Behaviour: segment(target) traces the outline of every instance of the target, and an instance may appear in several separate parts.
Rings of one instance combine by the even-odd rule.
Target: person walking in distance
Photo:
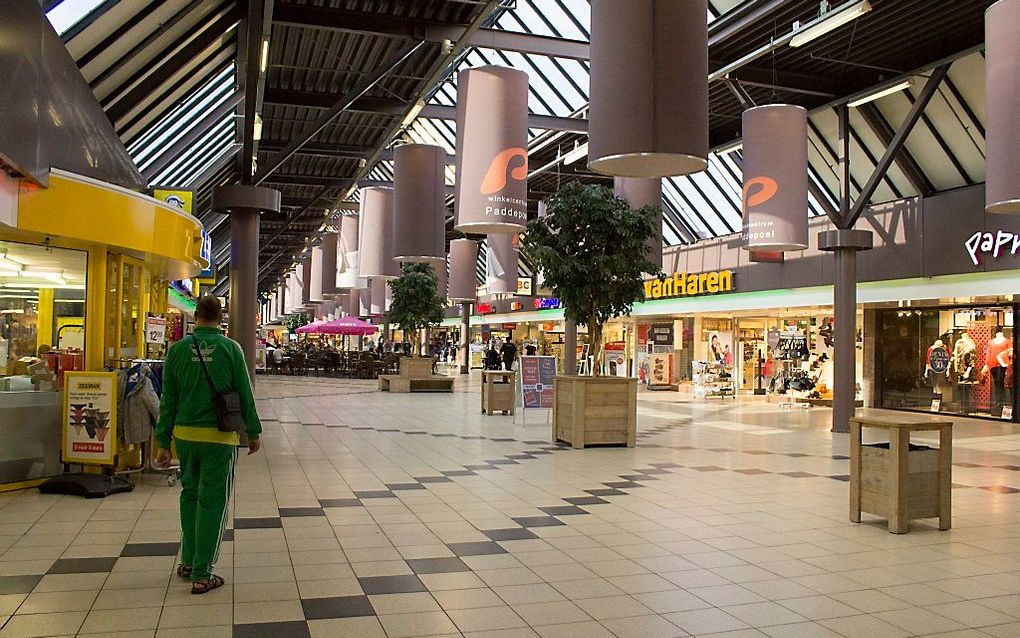
[[[232,391],[236,393],[249,455],[259,452],[261,429],[244,355],[238,343],[224,336],[219,328],[223,313],[217,296],[204,296],[199,299],[195,312],[196,322],[194,333],[171,347],[164,363],[163,389],[156,435],[159,446],[156,464],[167,468],[171,460],[171,441],[175,444],[181,471],[180,515],[182,530],[182,554],[176,575],[191,581],[193,594],[204,594],[225,584],[224,578],[213,574],[227,517],[227,506],[232,488],[233,470],[241,433],[225,426],[219,398]]]

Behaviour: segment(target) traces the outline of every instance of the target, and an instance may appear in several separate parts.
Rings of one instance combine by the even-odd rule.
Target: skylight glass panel
[[[45,14],[58,35],[62,36],[102,4],[104,0],[63,0]]]

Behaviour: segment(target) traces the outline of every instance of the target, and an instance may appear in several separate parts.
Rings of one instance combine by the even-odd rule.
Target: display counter
[[[28,481],[45,478],[59,474],[62,468],[60,459],[61,441],[61,393],[54,391],[22,391],[0,392],[0,439],[3,443],[0,447],[0,489]]]

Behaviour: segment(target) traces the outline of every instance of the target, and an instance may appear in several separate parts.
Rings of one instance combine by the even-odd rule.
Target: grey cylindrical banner
[[[309,260],[310,267],[309,288],[309,299],[310,303],[317,304],[322,303],[323,299],[322,279],[323,265],[323,251],[321,245],[312,248]]]
[[[385,278],[394,278],[400,275],[399,265],[393,259],[393,209],[394,193],[392,188],[370,187],[362,189],[361,195],[359,239],[359,277],[364,278],[380,277]]]
[[[479,245],[477,241],[466,239],[456,239],[450,241],[449,276],[447,298],[453,301],[474,301],[477,293],[477,277],[476,273]]]
[[[807,119],[807,111],[800,106],[777,104],[752,108],[744,111],[742,119],[743,159],[743,187],[742,191],[743,217],[742,247],[746,249],[758,251],[781,251],[806,249],[808,245],[807,217],[808,212]]]
[[[443,261],[432,264],[437,280],[437,292],[440,298],[444,301],[444,306],[447,299],[448,287],[448,256]]]
[[[372,289],[371,287],[357,291],[359,295],[358,316],[361,317],[369,317],[372,313],[371,309]]]
[[[298,272],[300,273],[301,291],[301,305],[307,308],[311,303],[311,289],[310,285],[311,277],[311,263],[310,259],[306,254],[298,267]]]
[[[527,193],[528,77],[525,72],[504,67],[484,66],[465,70],[458,73],[456,118],[457,134],[456,146],[457,168],[456,228],[461,231],[475,233],[520,233],[527,222]]]
[[[341,220],[341,230],[338,238],[337,249],[336,287],[341,291],[365,288],[368,284],[367,280],[360,276],[360,263],[359,236],[360,218],[353,216],[343,216]]]
[[[1020,213],[1020,92],[1020,0],[1000,0],[986,10],[985,20],[986,144],[986,211],[992,213]]]
[[[321,271],[321,291],[324,296],[333,295],[337,293],[336,279],[337,279],[337,257],[338,233],[334,232],[329,232],[324,234],[322,238],[321,249],[322,264]]]
[[[708,153],[708,85],[707,0],[591,0],[591,59],[588,167],[604,174],[631,177],[659,177],[694,173],[706,169]]]
[[[419,262],[436,263],[445,259],[445,226],[446,220],[445,187],[446,152],[441,146],[423,144],[405,144],[394,149],[394,180],[393,247],[394,259],[399,262]]]
[[[518,235],[498,234],[491,234],[487,236],[486,283],[488,294],[517,294],[518,276]]]
[[[370,314],[374,316],[382,315],[385,311],[386,290],[388,286],[386,279],[376,278],[371,281],[370,289]]]
[[[663,241],[662,234],[662,211],[661,178],[629,178],[615,177],[614,182],[614,192],[616,196],[625,200],[632,209],[638,209],[648,206],[654,206],[658,208],[655,220],[656,233],[646,243],[645,255],[647,260],[661,268],[662,264]]]

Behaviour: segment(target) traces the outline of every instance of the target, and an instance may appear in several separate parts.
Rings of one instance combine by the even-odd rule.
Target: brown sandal
[[[207,593],[224,585],[225,581],[221,576],[213,575],[209,580],[203,581],[196,581],[192,582],[192,594],[199,595]]]
[[[176,570],[177,576],[181,578],[190,580],[191,575],[193,570],[192,566],[183,564],[179,564]]]

